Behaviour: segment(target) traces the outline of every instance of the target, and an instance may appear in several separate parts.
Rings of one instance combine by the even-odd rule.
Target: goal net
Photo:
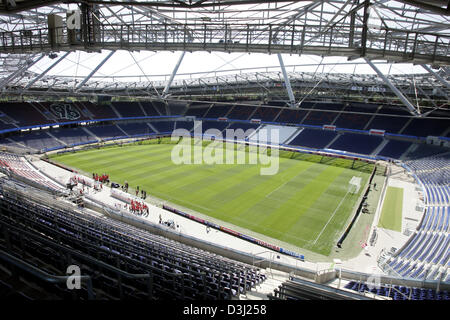
[[[349,184],[349,189],[348,191],[353,194],[355,194],[359,192],[361,185],[361,177],[359,177],[353,176],[350,181]]]

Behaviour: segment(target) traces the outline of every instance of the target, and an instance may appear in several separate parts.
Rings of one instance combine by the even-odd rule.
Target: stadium
[[[6,0],[0,4],[0,90],[0,299],[35,300],[270,301],[299,300],[449,300],[450,278],[450,23],[450,3],[446,0],[313,0],[309,1],[197,0],[110,1]]]

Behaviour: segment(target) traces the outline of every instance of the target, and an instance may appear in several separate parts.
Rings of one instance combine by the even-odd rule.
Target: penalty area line
[[[349,193],[349,191],[347,191],[346,195],[343,197],[339,204],[334,211],[332,215],[327,222],[313,243],[313,245],[315,245],[317,241],[330,222],[342,204]]]

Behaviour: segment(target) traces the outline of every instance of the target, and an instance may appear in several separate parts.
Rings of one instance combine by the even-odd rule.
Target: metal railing
[[[17,258],[2,250],[0,250],[0,258],[3,262],[13,266],[34,277],[50,284],[66,284],[69,279],[74,276],[59,276],[50,274],[40,269],[29,264],[22,260]],[[88,299],[90,300],[94,299],[93,289],[92,284],[92,280],[90,276],[79,276],[80,282],[85,284],[87,288]]]
[[[82,39],[82,31],[76,31],[79,35],[74,37],[64,28],[51,29],[45,28],[0,32],[0,53],[25,53],[51,51],[103,49],[148,50],[213,51],[236,52],[250,52],[329,55],[352,56],[361,55],[399,61],[450,64],[449,36],[442,34],[386,28],[369,29],[366,35],[364,26],[334,26],[324,31],[319,26],[262,24],[217,24],[213,23],[195,24],[158,24],[101,24],[90,27],[91,32],[87,38]]]

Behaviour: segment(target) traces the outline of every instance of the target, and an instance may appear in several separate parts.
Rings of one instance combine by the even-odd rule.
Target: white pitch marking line
[[[344,196],[337,207],[334,211],[332,215],[319,234],[316,238],[313,244],[315,245],[318,239],[326,228],[329,223],[332,219],[338,210],[345,199],[349,193],[349,191],[348,190],[345,196]]]
[[[327,226],[334,216],[337,211],[341,205],[343,201],[347,196],[349,193],[349,191],[348,190],[346,194],[343,198],[336,209],[335,210],[330,218],[319,234],[316,238],[313,244],[317,244],[316,243],[318,239],[321,235]],[[361,171],[358,175],[358,177],[361,177],[362,172]]]
[[[270,196],[271,194],[279,189],[285,185],[293,179],[290,179],[288,180],[278,187],[265,196],[266,198]]]
[[[285,185],[289,182],[301,175],[304,171],[305,170],[300,170],[302,171],[295,176],[291,178],[275,189],[265,196],[265,198],[269,197],[272,193],[276,191]]]

